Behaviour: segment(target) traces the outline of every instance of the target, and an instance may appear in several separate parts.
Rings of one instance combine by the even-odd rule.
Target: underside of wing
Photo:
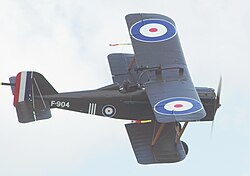
[[[158,140],[155,143],[154,141],[160,128],[162,128],[160,123],[155,122],[140,124],[133,123],[125,125],[133,149],[138,163],[143,164],[166,163],[172,163],[181,161],[185,158],[188,151],[188,147],[185,143],[180,141],[176,144],[175,142],[177,134],[175,126],[176,126],[176,123],[163,124],[164,126]]]

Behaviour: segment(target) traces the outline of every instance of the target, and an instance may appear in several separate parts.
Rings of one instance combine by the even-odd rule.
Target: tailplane
[[[21,123],[26,123],[39,120],[47,119],[51,117],[50,107],[50,103],[49,101],[44,99],[44,95],[50,95],[57,94],[57,92],[51,85],[40,73],[29,71],[26,71],[18,73],[16,77],[11,77],[10,79],[10,83],[14,97],[14,101],[13,104],[15,107],[17,112],[18,120]]]

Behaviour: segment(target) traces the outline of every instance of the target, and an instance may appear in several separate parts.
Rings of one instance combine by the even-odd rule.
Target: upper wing
[[[146,75],[142,75],[141,77],[141,71],[136,71],[134,70],[138,67],[137,66],[135,62],[135,56],[134,54],[120,53],[113,53],[109,55],[108,54],[108,59],[111,72],[112,76],[113,82],[122,85],[125,80],[127,80],[133,84],[143,83],[147,81],[148,81],[148,79]]]
[[[137,83],[138,75],[138,74],[134,72],[132,74],[129,70],[130,67],[130,70],[135,67],[134,60],[134,56],[133,54],[119,53],[114,53],[109,55],[108,54],[108,59],[112,76],[113,82],[122,85],[122,82],[123,84],[124,80],[128,80],[132,83]]]
[[[152,107],[154,111],[157,121],[163,123],[179,121],[193,121],[202,119],[206,114],[189,74],[179,40],[175,24],[173,20],[166,16],[155,14],[128,14],[126,19],[135,55],[136,64],[139,67],[136,69],[146,73],[150,81],[145,83],[146,91]]]
[[[157,66],[167,67],[174,64],[186,64],[184,58],[177,32],[174,21],[168,17],[162,15],[156,14],[130,14],[126,16],[126,20],[131,38],[132,43],[136,57],[136,61],[138,66],[143,67],[147,66],[148,67],[159,67]]]

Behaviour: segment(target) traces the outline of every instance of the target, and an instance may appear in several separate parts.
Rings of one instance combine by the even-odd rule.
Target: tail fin
[[[16,108],[19,123],[26,123],[34,121],[39,120],[47,119],[51,117],[50,106],[49,101],[44,99],[43,95],[48,95],[57,94],[57,92],[51,85],[40,73],[28,71],[26,71],[18,73],[16,77],[11,77],[9,82],[16,86],[12,86],[12,91],[14,94],[14,101],[13,103]]]

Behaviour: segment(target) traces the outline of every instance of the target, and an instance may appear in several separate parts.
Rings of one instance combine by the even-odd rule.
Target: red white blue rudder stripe
[[[14,105],[15,107],[17,103],[25,101],[31,100],[32,92],[31,94],[32,88],[32,82],[33,72],[29,72],[25,71],[26,72],[21,72],[17,74],[16,79],[15,87],[14,100]]]

